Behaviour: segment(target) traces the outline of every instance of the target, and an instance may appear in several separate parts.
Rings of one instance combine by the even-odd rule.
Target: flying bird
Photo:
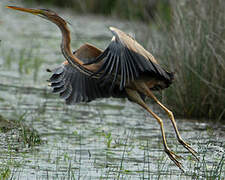
[[[197,153],[192,147],[181,138],[172,112],[157,99],[153,92],[154,91],[165,89],[171,85],[174,79],[174,73],[168,71],[161,67],[152,54],[145,49],[133,38],[124,32],[114,27],[109,28],[113,35],[111,41],[104,51],[92,45],[87,43],[84,44],[73,53],[71,49],[71,40],[70,31],[65,20],[54,12],[55,11],[44,9],[34,9],[11,6],[6,6],[8,8],[34,14],[50,21],[58,26],[62,34],[61,51],[66,60],[58,67],[52,70],[49,70],[52,74],[49,80],[54,93],[58,93],[61,98],[65,99],[66,104],[75,104],[81,102],[89,102],[98,98],[107,98],[111,97],[120,98],[126,98],[138,104],[149,112],[157,121],[160,127],[164,150],[170,159],[183,171],[183,167],[179,159],[182,158],[169,149],[167,143],[162,119],[149,108],[145,101],[146,97],[152,98],[168,115],[175,131],[178,142],[181,144],[198,160]]]

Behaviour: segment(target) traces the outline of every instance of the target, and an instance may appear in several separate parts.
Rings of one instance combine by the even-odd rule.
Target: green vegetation
[[[16,134],[16,136],[12,136],[14,140],[12,141],[16,141],[21,143],[19,144],[23,146],[21,147],[31,147],[42,144],[43,142],[40,137],[40,136],[37,131],[30,127],[25,124],[24,121],[25,114],[23,114],[19,116],[17,120],[9,120],[0,115],[0,133],[5,133],[9,131],[10,131],[14,132],[11,134]],[[15,150],[18,151],[18,147],[16,147]]]
[[[2,137],[6,137],[1,139],[1,147],[3,146],[1,150],[1,155],[7,154],[7,156],[3,156],[1,157],[0,166],[0,180],[11,179],[13,178],[15,169],[22,166],[24,162],[13,158],[15,156],[20,152],[23,153],[23,149],[25,148],[29,148],[42,144],[43,142],[40,137],[37,131],[31,128],[24,124],[24,122],[25,114],[23,114],[19,116],[17,120],[9,120],[0,115],[0,136]],[[9,148],[5,148],[3,144],[7,144],[5,146]],[[2,134],[6,134],[6,136],[2,136]]]
[[[5,56],[4,67],[5,67],[10,70],[12,67],[15,60],[15,59],[17,60],[16,63],[18,63],[18,71],[21,76],[23,75],[32,74],[33,76],[33,81],[37,81],[39,74],[39,70],[42,65],[44,61],[45,60],[37,56],[34,57],[34,54],[38,54],[34,48],[31,48],[27,49],[23,48],[19,52],[13,51],[15,50],[11,49],[8,51],[1,50],[3,51],[3,56]],[[16,57],[15,53],[19,53],[18,54],[19,57]]]
[[[225,45],[225,31],[224,27],[225,21],[225,12],[223,8],[225,5],[225,1],[221,0],[216,0],[214,1],[201,2],[183,1],[180,3],[172,3],[173,20],[171,26],[166,26],[162,34],[163,37],[154,41],[159,43],[158,48],[157,56],[171,69],[176,73],[174,84],[167,90],[166,90],[162,100],[171,105],[171,109],[181,116],[203,118],[210,118],[220,120],[225,118],[225,53],[224,49]]]
[[[9,179],[9,178],[11,175],[11,171],[9,167],[10,166],[5,166],[7,167],[1,167],[0,170],[0,179],[2,180]]]
[[[193,178],[191,179],[193,179],[199,180],[197,179],[215,180],[221,180],[225,177],[225,173],[224,169],[225,165],[225,153],[223,152],[220,157],[216,158],[216,162],[210,164],[207,160],[208,153],[207,152],[210,147],[209,148],[210,144],[209,142],[202,151],[201,153],[202,158],[200,162],[196,163],[193,169],[195,170],[189,175]]]
[[[105,133],[103,132],[104,137],[105,135],[106,140],[105,141],[108,149],[109,147],[110,149],[112,141],[112,137],[110,131],[109,133]]]
[[[155,13],[156,12],[160,12],[160,15],[164,17],[164,18],[168,20],[170,16],[170,9],[169,2],[166,0],[157,1],[135,0],[67,0],[63,1],[59,0],[23,0],[27,3],[34,3],[47,4],[62,7],[68,7],[73,9],[78,13],[91,13],[98,14],[111,15],[122,18],[134,20],[134,19],[143,21],[147,22],[154,17]]]

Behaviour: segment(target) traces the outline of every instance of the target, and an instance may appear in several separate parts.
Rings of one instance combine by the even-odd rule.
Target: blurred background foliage
[[[208,118],[220,120],[225,120],[225,32],[225,13],[224,9],[225,5],[225,0],[201,0],[197,1],[185,0],[176,1],[170,0],[63,0],[23,0],[27,3],[45,4],[74,9],[75,13],[89,13],[105,15],[132,20],[142,21],[150,26],[147,42],[141,42],[146,48],[152,52],[161,63],[176,73],[175,83],[167,90],[163,92],[162,101],[170,106],[171,110],[178,115],[186,117]],[[154,24],[155,29],[150,25]]]
[[[155,16],[156,11],[159,15],[168,20],[170,19],[170,5],[169,0],[63,0],[65,1],[59,0],[23,0],[27,3],[45,4],[57,6],[61,7],[74,9],[76,13],[88,13],[99,14],[118,17],[131,20],[138,20],[142,21],[147,22]]]
[[[165,91],[164,101],[169,104],[175,113],[186,117],[207,118],[219,121],[225,120],[225,25],[225,12],[223,7],[225,7],[225,0],[220,0],[208,1],[203,0],[197,1],[185,0],[178,3],[175,1],[171,1],[170,5],[172,10],[172,18],[169,26],[161,24],[161,37],[154,35],[151,37],[155,38],[153,46],[158,47],[157,52],[153,53],[160,59],[172,70],[176,73],[175,82],[167,91]]]

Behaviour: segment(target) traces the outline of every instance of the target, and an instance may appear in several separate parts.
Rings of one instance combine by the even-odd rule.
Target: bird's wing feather
[[[84,44],[72,54],[76,55],[75,56],[85,63],[87,63],[97,57],[102,53],[102,50],[88,43],[86,43]]]
[[[65,63],[53,70],[52,71],[52,75],[49,80],[54,93],[58,93],[61,98],[65,99],[66,103],[69,104],[73,104],[81,102],[88,102],[93,100],[97,98],[103,98],[112,96],[106,91],[103,91],[105,87],[101,87],[97,80],[93,79],[86,75],[82,73],[78,70],[74,68],[69,64]]]
[[[52,88],[54,93],[58,93],[59,94],[61,98],[65,99],[66,103],[69,104],[73,104],[81,102],[88,102],[93,100],[97,98],[116,97],[125,97],[125,91],[122,92],[115,89],[112,93],[109,93],[109,91],[104,90],[111,85],[107,83],[104,86],[100,85],[100,84],[98,80],[91,77],[85,74],[84,74],[77,69],[73,67],[66,61],[65,62],[60,65],[60,66],[51,71],[52,75],[49,80],[51,84],[50,85]],[[96,57],[101,54],[102,51],[89,44],[83,44],[79,49],[75,51],[74,55],[84,62],[88,62]]]
[[[162,68],[158,64],[154,57],[137,42],[131,37],[125,33],[118,29],[110,26],[110,29],[114,35],[111,42],[108,46],[99,56],[94,59],[89,61],[86,65],[102,62],[100,68],[92,75],[100,74],[100,79],[104,81],[101,82],[105,83],[111,81],[111,90],[118,82],[119,84],[120,90],[124,89],[126,85],[131,81],[138,79],[142,73],[147,73],[152,76],[157,76],[169,79],[170,78],[167,72]]]

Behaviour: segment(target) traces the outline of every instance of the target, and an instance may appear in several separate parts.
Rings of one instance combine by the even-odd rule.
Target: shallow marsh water
[[[168,158],[164,152],[158,123],[138,106],[126,100],[116,99],[105,99],[97,100],[87,104],[78,104],[74,106],[67,106],[47,87],[49,75],[44,69],[49,68],[54,68],[64,60],[59,49],[61,33],[54,25],[40,18],[27,14],[5,9],[6,1],[1,1],[0,6],[0,55],[0,114],[7,119],[19,120],[37,131],[44,143],[30,147],[22,144],[15,136],[14,130],[0,133],[1,140],[0,147],[0,164],[3,169],[9,169],[9,176],[13,179],[199,179],[225,176],[224,157],[225,141],[225,126],[221,124],[216,130],[211,123],[199,122],[195,120],[176,119],[182,136],[199,152],[200,162],[195,162],[185,150],[176,140],[174,132],[169,119],[160,111],[158,106],[151,105],[150,100],[150,107],[162,117],[164,121],[169,146],[176,152],[184,157],[183,163],[187,173],[182,173]],[[69,11],[55,10],[71,23],[72,35],[72,45],[74,50],[87,41],[96,45],[101,48],[105,47],[110,40],[111,34],[106,27],[114,25],[134,35],[141,41],[141,34],[146,32],[146,26],[139,24],[115,20],[108,18],[88,16],[78,16]]]

